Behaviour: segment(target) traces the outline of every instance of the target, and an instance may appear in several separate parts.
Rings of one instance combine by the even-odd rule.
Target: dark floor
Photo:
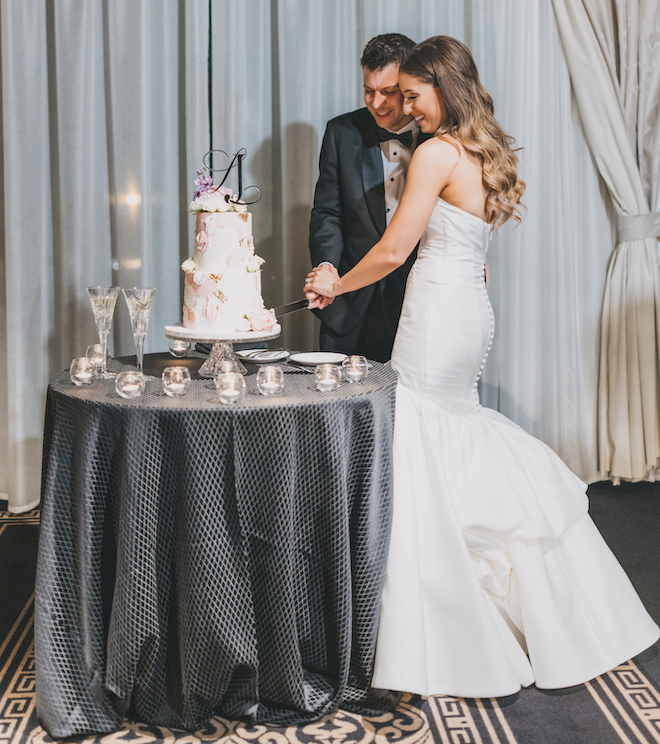
[[[650,614],[656,622],[660,625],[660,482],[648,483],[625,483],[615,487],[609,482],[599,482],[589,487],[590,511],[593,519],[604,538],[626,571]],[[653,647],[636,658],[636,662],[660,690],[660,640]]]

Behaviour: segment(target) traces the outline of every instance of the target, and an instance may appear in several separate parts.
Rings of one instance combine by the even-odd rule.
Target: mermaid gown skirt
[[[409,279],[391,362],[399,374],[394,439],[394,514],[373,681],[375,687],[428,695],[445,694],[467,697],[493,697],[511,694],[533,683],[542,688],[561,688],[585,682],[636,655],[659,639],[660,630],[649,616],[626,575],[588,515],[586,487],[547,446],[498,413],[480,406],[476,387],[493,337],[493,316],[484,284],[484,264],[491,228],[480,219],[438,199]]]

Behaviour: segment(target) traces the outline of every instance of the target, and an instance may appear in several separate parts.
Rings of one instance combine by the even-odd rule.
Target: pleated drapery
[[[660,461],[660,272],[657,242],[660,232],[659,194],[660,186],[660,6],[656,0],[619,0],[606,4],[590,0],[553,0],[559,31],[590,150],[609,193],[615,215],[617,242],[609,262],[603,298],[598,393],[598,468],[602,476],[614,480],[654,480]]]
[[[472,48],[483,79],[493,96],[499,120],[521,145],[521,172],[528,185],[525,220],[519,228],[506,227],[491,243],[491,296],[497,319],[496,341],[482,384],[483,402],[502,411],[554,448],[583,479],[598,479],[595,442],[598,320],[612,238],[598,180],[571,96],[570,84],[550,0],[446,0],[443,4],[426,0],[149,0],[0,0],[0,60],[2,160],[0,322],[6,332],[0,346],[0,495],[18,512],[38,503],[45,394],[49,379],[96,340],[96,334],[85,286],[106,283],[157,287],[145,350],[165,350],[164,325],[181,319],[182,260],[191,253],[193,223],[187,210],[196,169],[210,146],[232,153],[246,147],[245,184],[258,184],[264,196],[253,208],[256,251],[266,259],[263,278],[265,300],[270,307],[299,298],[308,265],[308,225],[321,140],[328,119],[362,105],[360,56],[365,43],[377,33],[399,31],[417,41],[438,33],[458,37]],[[283,318],[282,346],[314,349],[317,333],[311,314],[302,312]],[[113,320],[114,355],[135,353],[124,301],[120,296]]]

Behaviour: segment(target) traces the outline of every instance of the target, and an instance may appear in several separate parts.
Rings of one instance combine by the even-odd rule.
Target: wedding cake
[[[204,171],[200,169],[196,183],[197,189],[189,210],[196,214],[195,245],[194,255],[182,264],[185,275],[183,322],[185,328],[208,334],[209,338],[220,337],[235,337],[252,331],[271,332],[278,328],[274,312],[265,308],[261,293],[261,266],[264,260],[255,254],[252,232],[252,217],[244,203],[236,200],[231,189],[213,186],[210,178],[204,176]]]

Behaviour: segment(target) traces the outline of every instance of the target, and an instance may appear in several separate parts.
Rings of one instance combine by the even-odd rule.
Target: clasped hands
[[[308,300],[308,309],[316,308],[323,309],[332,303],[336,294],[334,287],[335,283],[339,278],[338,270],[333,266],[328,264],[324,264],[314,268],[307,276],[304,287],[305,296]]]

